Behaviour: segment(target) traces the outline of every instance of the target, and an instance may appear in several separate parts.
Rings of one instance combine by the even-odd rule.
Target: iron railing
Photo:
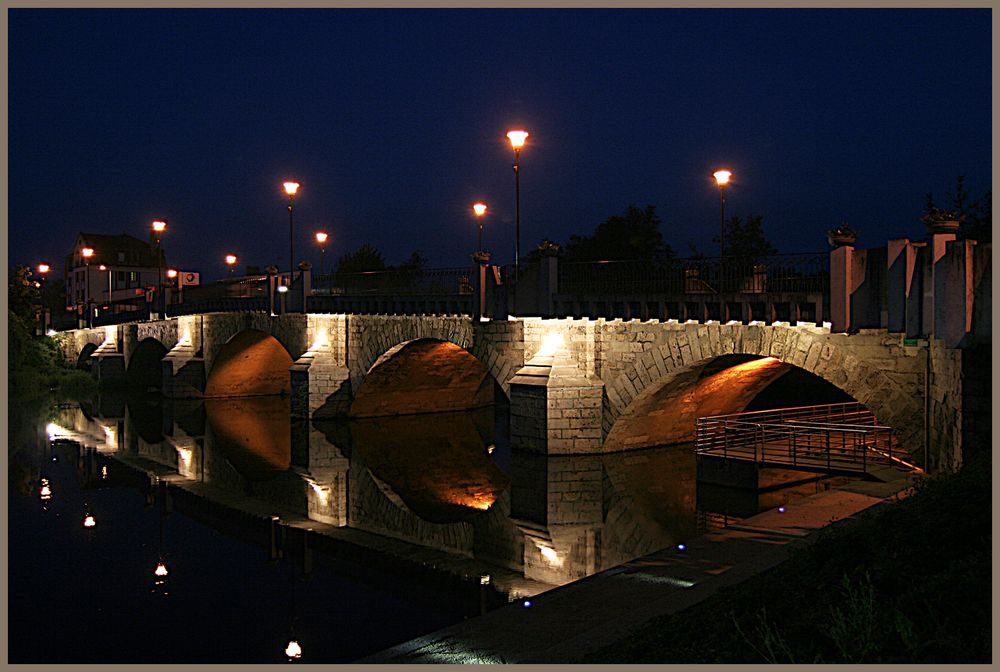
[[[312,294],[317,295],[348,296],[369,296],[373,295],[392,296],[442,296],[473,295],[476,290],[476,273],[474,267],[461,268],[409,269],[395,269],[354,273],[339,273],[312,277]]]
[[[633,261],[561,262],[559,266],[559,293],[583,295],[612,294],[662,294],[666,295],[800,293],[829,292],[829,253],[771,255],[753,258],[741,257],[673,259],[665,262]]]
[[[754,462],[761,465],[823,470],[833,472],[866,473],[872,465],[890,465],[909,466],[896,449],[895,456],[891,428],[880,425],[874,415],[858,402],[843,403],[769,410],[699,418],[697,422],[696,449],[697,454]]]

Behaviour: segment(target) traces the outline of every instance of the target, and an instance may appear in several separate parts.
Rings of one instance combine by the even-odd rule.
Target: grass
[[[582,663],[991,663],[991,462],[983,456],[957,472],[924,481],[913,496],[849,524],[829,529],[815,544],[797,551],[787,562],[740,585],[723,590],[694,607],[672,615],[655,618],[628,637],[591,654]]]

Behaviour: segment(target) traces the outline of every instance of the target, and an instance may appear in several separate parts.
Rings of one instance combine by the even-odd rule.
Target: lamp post
[[[485,204],[477,201],[472,207],[478,223],[477,251],[482,251],[483,217],[489,207]]]
[[[319,245],[321,254],[320,267],[320,271],[319,275],[322,276],[324,272],[324,267],[325,245],[328,239],[328,233],[321,231],[315,233],[315,240]]]
[[[181,285],[179,281],[179,272],[175,269],[168,269],[166,272],[167,280],[172,281],[167,284],[172,288],[176,288],[176,294],[172,291],[172,303],[179,303],[179,299],[181,292]]]
[[[284,189],[289,198],[288,208],[289,216],[289,280],[291,283],[291,275],[294,269],[293,240],[293,204],[295,195],[300,187],[299,183],[292,181],[283,182]]]
[[[488,208],[487,205],[481,202],[477,202],[472,207],[477,220],[478,227],[477,248],[472,256],[478,267],[479,307],[479,318],[481,322],[485,318],[486,300],[486,265],[490,257],[489,253],[482,249],[483,218]]]
[[[152,233],[156,244],[157,266],[157,275],[156,294],[158,303],[165,308],[165,304],[160,297],[162,293],[162,261],[161,236],[168,226],[165,220],[156,220],[152,222]]]
[[[112,272],[111,268],[103,264],[99,265],[99,271],[108,271],[108,308],[110,313],[112,299],[113,301],[112,286]]]
[[[85,290],[83,299],[85,307],[87,311],[87,318],[86,323],[88,327],[92,325],[92,316],[89,306],[90,298],[89,263],[90,259],[94,254],[94,249],[89,247],[83,247],[80,252],[85,264]]]
[[[49,310],[46,306],[46,291],[47,287],[46,278],[51,269],[49,264],[42,262],[37,265],[36,269],[41,279],[38,284],[40,301],[39,314],[39,329],[42,334],[47,333],[49,324]]]
[[[516,288],[519,269],[520,225],[520,198],[519,175],[519,159],[520,151],[530,133],[523,130],[511,130],[506,135],[510,142],[515,154],[515,160],[513,168],[515,175],[515,196],[516,200],[515,219],[515,305],[516,303]]]
[[[732,173],[727,170],[718,170],[712,174],[716,180],[720,193],[720,258],[724,257],[724,251],[725,203],[725,186],[729,183]]]

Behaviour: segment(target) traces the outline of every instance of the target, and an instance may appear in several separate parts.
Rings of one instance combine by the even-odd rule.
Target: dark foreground
[[[795,553],[786,563],[679,613],[653,619],[630,636],[589,655],[584,663],[987,663],[991,662],[991,534],[991,461],[981,457],[957,473],[924,481],[911,497],[845,526],[834,526],[815,543]]]

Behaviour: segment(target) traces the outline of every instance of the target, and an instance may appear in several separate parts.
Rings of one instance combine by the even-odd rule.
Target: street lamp
[[[284,189],[289,198],[288,210],[289,212],[289,262],[290,282],[291,280],[291,274],[294,270],[293,241],[293,203],[295,195],[300,187],[299,183],[292,181],[283,182]]]
[[[515,304],[516,302],[516,282],[518,277],[519,267],[520,231],[520,198],[519,175],[519,159],[520,151],[530,133],[523,130],[511,130],[506,135],[510,142],[515,154],[515,160],[513,168],[515,173],[516,205],[515,216]]]
[[[720,193],[720,258],[724,256],[724,238],[725,216],[724,212],[725,208],[725,199],[724,195],[726,186],[729,182],[732,174],[729,170],[718,170],[712,174],[716,180]]]
[[[161,236],[167,227],[167,223],[163,220],[156,220],[152,222],[152,230],[156,245],[157,263],[157,283],[156,290],[157,300],[162,306],[166,306],[160,298],[162,291],[162,263]]]
[[[89,247],[83,247],[80,252],[85,264],[85,280],[84,305],[87,312],[87,324],[89,327],[92,323],[92,318],[89,306],[90,300],[89,262],[94,253],[94,249]]]
[[[233,254],[227,254],[224,259],[225,262],[229,268],[229,272],[231,276],[233,275],[234,267],[238,260],[237,256]]]
[[[109,312],[111,307],[112,299],[112,271],[109,267],[102,263],[99,267],[99,271],[103,272],[106,271],[108,272],[108,306]]]
[[[482,251],[483,216],[484,216],[488,208],[486,204],[480,202],[476,202],[472,207],[477,219],[478,225],[477,251]]]
[[[321,253],[320,270],[319,276],[322,276],[324,267],[325,245],[328,239],[328,233],[321,231],[315,233],[315,241],[319,244]]]

